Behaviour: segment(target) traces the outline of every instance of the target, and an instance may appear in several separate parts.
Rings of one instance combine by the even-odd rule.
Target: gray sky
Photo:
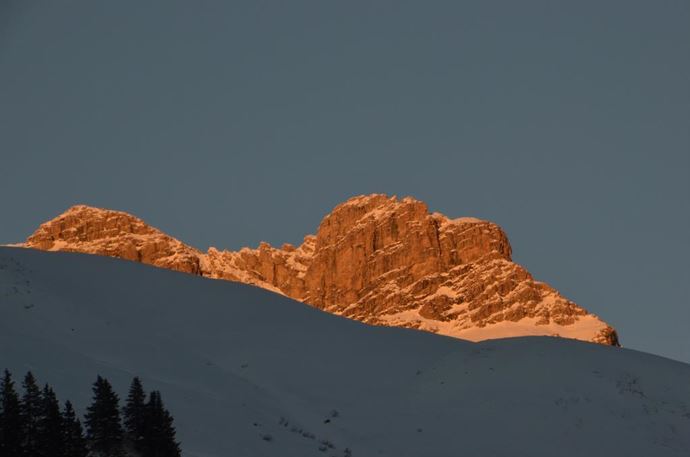
[[[261,241],[298,243],[333,206],[352,195],[375,192],[414,196],[448,216],[474,216],[496,221],[509,233],[516,261],[616,327],[625,346],[690,362],[690,26],[690,3],[685,1],[395,2],[52,1],[34,2],[1,0],[0,11],[0,243],[21,241],[40,223],[78,202],[128,211],[196,247],[238,248]]]

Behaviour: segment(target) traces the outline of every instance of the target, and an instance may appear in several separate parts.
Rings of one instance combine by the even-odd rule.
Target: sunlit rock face
[[[112,256],[208,277],[243,282],[275,291],[332,313],[377,325],[409,327],[471,340],[530,335],[553,335],[618,346],[615,330],[547,285],[537,281],[523,267],[511,261],[511,247],[506,235],[497,224],[473,218],[450,219],[440,213],[430,213],[424,203],[411,198],[399,199],[382,195],[357,196],[339,205],[323,219],[315,235],[307,235],[300,246],[285,244],[278,249],[262,242],[257,249],[244,248],[238,251],[221,251],[211,247],[206,254],[186,245],[126,213],[76,205],[57,218],[45,223],[26,241],[25,246],[45,250],[60,250]]]
[[[26,241],[25,246],[42,250],[78,252],[116,257],[189,273],[200,274],[200,252],[148,225],[138,218],[123,212],[95,208],[78,204],[56,218],[41,225]]]

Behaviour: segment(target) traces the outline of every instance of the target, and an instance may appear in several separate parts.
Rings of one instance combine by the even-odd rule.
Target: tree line
[[[173,417],[163,404],[160,392],[152,391],[147,396],[138,377],[133,377],[125,405],[121,410],[119,406],[119,398],[109,381],[99,375],[93,386],[93,400],[84,417],[84,428],[69,399],[61,408],[55,391],[47,383],[41,390],[32,372],[27,372],[22,384],[23,391],[20,397],[9,370],[5,370],[0,386],[0,457],[123,457],[127,456],[150,457],[181,457],[180,448],[176,436]]]

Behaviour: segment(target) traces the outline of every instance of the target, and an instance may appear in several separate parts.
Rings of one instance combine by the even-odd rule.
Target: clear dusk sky
[[[39,224],[78,202],[127,211],[196,247],[237,248],[262,241],[299,243],[331,208],[352,195],[376,192],[413,196],[450,217],[473,216],[495,221],[509,233],[516,259],[538,277],[618,328],[623,346],[690,361],[690,1],[341,1],[32,1],[0,0],[0,243],[21,242]]]

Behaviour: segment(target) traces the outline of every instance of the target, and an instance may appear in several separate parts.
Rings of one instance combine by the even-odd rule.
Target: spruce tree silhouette
[[[71,401],[66,401],[62,412],[59,406],[57,395],[47,383],[41,393],[32,372],[27,372],[23,384],[24,392],[20,399],[9,371],[5,370],[0,386],[0,457],[122,457],[126,456],[147,457],[180,457],[181,453],[171,414],[163,405],[160,392],[152,391],[147,402],[140,378],[135,377],[132,381],[124,412],[127,437],[133,446],[125,446],[125,437],[121,423],[118,397],[107,380],[99,376],[93,386],[93,401],[87,410],[85,417],[87,432],[86,437]]]
[[[169,412],[164,408],[159,391],[152,391],[149,396],[149,400],[146,405],[146,411],[142,453],[142,457],[180,457],[181,454],[179,444],[176,440],[176,433],[173,423],[173,419]]]
[[[111,384],[105,379],[99,376],[93,386],[93,403],[89,407],[85,417],[86,421],[87,435],[92,451],[101,457],[120,457],[123,452],[122,442],[123,436],[123,432],[120,421],[119,404],[119,399],[113,390]]]
[[[37,457],[69,457],[64,455],[62,419],[58,401],[55,393],[50,386],[45,385],[42,393],[41,404],[41,413],[37,423],[39,432],[37,440],[38,453]]]
[[[42,401],[41,394],[33,374],[29,371],[24,378],[23,385],[24,392],[20,404],[20,415],[23,439],[22,446],[22,455],[29,457],[35,457],[39,455],[39,445],[38,441],[39,435],[39,423],[42,411]]]
[[[86,442],[81,424],[76,414],[70,401],[66,401],[65,404],[62,415],[62,426],[63,436],[62,440],[64,445],[64,455],[67,457],[86,457],[88,453]]]
[[[22,433],[19,397],[15,389],[14,382],[9,371],[5,369],[0,389],[0,456],[5,457],[21,457]]]
[[[143,450],[143,444],[145,424],[146,408],[146,395],[143,389],[142,383],[138,377],[134,377],[131,384],[126,404],[123,410],[125,427],[128,437],[137,451]]]

